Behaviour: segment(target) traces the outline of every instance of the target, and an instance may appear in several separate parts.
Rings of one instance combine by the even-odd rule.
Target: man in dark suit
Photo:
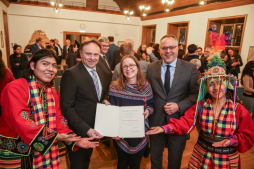
[[[109,86],[112,80],[112,72],[110,68],[108,60],[105,54],[108,52],[109,48],[109,42],[108,38],[105,37],[101,37],[98,39],[101,45],[101,48],[99,60],[98,64],[95,66],[98,67],[103,71],[106,82],[106,88],[110,89],[109,88]]]
[[[41,39],[40,37],[36,39],[36,43],[34,43],[31,47],[31,51],[33,55],[36,51],[37,51],[43,48],[42,45],[42,37]]]
[[[198,81],[199,77],[196,68],[193,64],[177,59],[178,51],[178,43],[176,37],[172,35],[166,35],[161,38],[160,43],[160,52],[162,60],[157,61],[148,65],[147,75],[147,79],[150,83],[152,87],[155,104],[155,110],[154,114],[149,117],[150,127],[166,125],[171,118],[179,119],[184,114],[186,110],[196,103],[198,92]],[[151,146],[151,163],[152,169],[162,169],[162,156],[164,148],[166,137],[168,142],[168,169],[180,169],[182,156],[186,143],[186,135],[169,134],[158,134],[150,136]]]
[[[201,64],[200,68],[198,70],[202,73],[204,73],[205,68],[205,64],[203,59],[199,59],[199,56],[197,54],[196,56],[197,46],[194,44],[192,44],[188,46],[188,56],[182,59],[189,62],[193,59],[198,59],[200,60]]]
[[[120,55],[120,50],[118,49],[113,52],[113,56],[112,58],[110,68],[111,66],[111,70],[114,70],[115,66],[119,63],[120,63],[121,60],[123,56]],[[133,43],[132,44],[133,47],[134,45],[134,43],[132,38],[128,38],[124,41],[127,42]],[[134,56],[140,61],[141,56],[134,51],[132,52],[134,52]]]
[[[56,48],[58,55],[58,59],[57,64],[60,65],[61,64],[62,56],[63,49],[61,47],[59,43],[59,40],[58,39],[54,39],[55,45],[55,46],[57,49]]]
[[[197,54],[199,57],[199,59],[203,59],[205,57],[203,53],[202,54],[202,49],[203,48],[199,47],[197,49]]]
[[[95,66],[99,62],[100,52],[100,41],[92,39],[84,42],[81,46],[81,62],[75,66],[70,69],[66,70],[62,78],[61,83],[61,91],[60,95],[61,101],[61,107],[62,113],[67,120],[69,126],[75,133],[83,138],[88,136],[96,139],[103,138],[97,131],[93,129],[95,121],[96,107],[97,103],[101,103],[107,98],[106,89],[106,83],[103,72]],[[71,169],[88,169],[93,149],[83,149],[81,148],[74,152],[69,151],[69,156],[71,164]]]
[[[63,58],[65,61],[66,57],[67,53],[68,53],[68,49],[70,45],[70,43],[71,43],[69,39],[67,39],[63,48],[62,60]]]
[[[114,50],[116,50],[120,48],[118,46],[114,44],[114,37],[112,36],[108,36],[109,44],[110,44],[109,49],[106,54],[106,55],[108,59],[109,65],[111,64],[111,58],[112,60]]]

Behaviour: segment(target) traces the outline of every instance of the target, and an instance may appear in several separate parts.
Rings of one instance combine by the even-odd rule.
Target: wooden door
[[[10,66],[9,55],[10,57],[10,48],[9,35],[8,22],[8,18],[7,14],[3,9],[3,17],[4,29],[4,33],[6,48],[6,53],[7,61],[6,66],[7,64],[8,68],[12,68]]]

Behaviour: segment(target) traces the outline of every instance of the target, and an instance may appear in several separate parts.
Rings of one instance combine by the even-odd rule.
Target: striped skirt
[[[188,169],[213,169],[217,168],[220,169],[236,169],[240,168],[240,159],[239,152],[237,151],[231,154],[223,154],[213,153],[209,152],[204,149],[197,143],[196,144],[190,158],[188,166]]]

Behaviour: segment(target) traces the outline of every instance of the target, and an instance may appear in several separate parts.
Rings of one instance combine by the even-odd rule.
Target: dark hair
[[[46,45],[46,49],[54,50],[52,49],[54,48],[50,45]]]
[[[6,67],[4,62],[2,58],[2,52],[0,48],[0,82],[5,78],[6,74]]]
[[[101,50],[101,46],[99,41],[95,39],[87,39],[89,40],[85,40],[81,45],[81,49],[80,49],[82,52],[83,47],[91,43],[92,43],[96,44]]]
[[[202,51],[202,47],[198,47],[197,49],[201,49]]]
[[[153,45],[154,50],[158,52],[159,48],[159,44],[157,43]]]
[[[114,42],[114,37],[112,36],[108,36],[109,43],[110,42]]]
[[[249,61],[245,66],[242,73],[241,78],[241,84],[244,85],[243,82],[243,78],[245,75],[249,75],[250,76],[254,79],[253,72],[254,65],[254,61]]]
[[[197,49],[197,46],[194,44],[192,44],[188,46],[188,52],[191,54],[195,53]]]
[[[36,43],[37,43],[43,39],[39,37],[39,38],[36,39]]]
[[[34,62],[34,67],[36,67],[38,61],[45,58],[50,57],[51,59],[51,57],[55,58],[56,62],[57,62],[58,59],[56,55],[53,50],[46,49],[42,49],[40,50],[39,50],[34,53],[29,61],[25,67],[22,73],[21,77],[27,79],[25,80],[30,80],[30,76],[34,75],[34,71],[31,69],[30,64],[32,62]],[[51,80],[50,84],[53,85],[53,83]]]
[[[70,60],[69,59],[69,55],[73,53],[74,53],[73,48],[78,46],[76,45],[78,44],[73,43],[69,46],[68,51],[68,53],[66,57],[66,61]]]
[[[19,47],[23,48],[19,45],[14,45],[13,48],[14,51]]]
[[[130,42],[126,42],[124,41],[120,46],[119,51],[120,49],[120,52],[122,55],[123,56],[127,55],[131,55],[133,51],[133,47],[131,43]]]
[[[179,59],[183,59],[183,54],[184,56],[185,52],[183,49],[179,49],[178,51],[178,55],[177,58]]]
[[[55,45],[54,39],[50,39],[51,42]]]

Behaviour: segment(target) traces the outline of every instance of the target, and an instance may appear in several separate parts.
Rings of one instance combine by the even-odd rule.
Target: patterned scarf
[[[34,76],[32,76],[28,81],[29,89],[31,100],[33,103],[34,110],[34,114],[35,124],[37,125],[42,124],[47,125],[47,122],[45,118],[43,102],[41,96],[40,97],[39,87],[41,90],[41,92],[46,92],[48,108],[48,127],[53,130],[56,131],[56,112],[52,89],[50,85],[48,83],[44,91],[42,88],[37,82]],[[59,162],[58,152],[57,141],[55,141],[52,145],[50,149],[44,154],[46,155],[41,155],[38,151],[34,151],[33,168],[36,169],[45,169],[43,168],[52,169],[57,169],[60,167]]]

